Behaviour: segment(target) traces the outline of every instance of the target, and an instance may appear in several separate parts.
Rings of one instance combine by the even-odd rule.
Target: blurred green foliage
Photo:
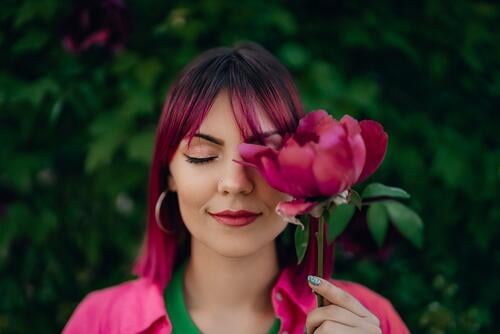
[[[338,117],[347,112],[357,118],[371,118],[383,123],[390,139],[386,160],[371,180],[406,189],[412,196],[408,203],[426,222],[422,251],[402,241],[391,260],[383,264],[363,259],[350,259],[338,253],[335,276],[361,282],[390,299],[414,333],[495,333],[493,309],[499,309],[500,286],[498,280],[500,253],[498,249],[500,210],[495,194],[500,188],[499,124],[500,88],[500,8],[494,1],[344,1],[320,2],[258,0],[185,2],[144,0],[127,3],[133,17],[134,30],[124,50],[112,56],[96,48],[78,55],[66,53],[61,44],[60,23],[72,8],[69,1],[44,0],[4,1],[0,13],[0,217],[0,333],[58,333],[77,304],[87,292],[132,278],[129,269],[140,242],[144,226],[147,177],[156,122],[170,81],[183,65],[200,52],[214,46],[229,45],[239,40],[257,41],[281,59],[295,77],[307,110],[325,108]]]

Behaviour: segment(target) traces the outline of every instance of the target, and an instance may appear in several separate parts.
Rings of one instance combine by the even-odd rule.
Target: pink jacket
[[[172,326],[165,307],[163,292],[157,285],[144,278],[139,278],[118,285],[89,293],[78,306],[63,330],[63,334],[95,334],[99,333],[112,334],[171,334]],[[310,288],[305,289],[308,293],[299,294],[294,287],[293,273],[288,269],[283,269],[272,289],[272,302],[275,313],[281,321],[280,334],[303,334],[307,314],[316,307],[316,299]],[[380,319],[382,334],[406,334],[410,332],[389,300],[360,284],[348,281],[332,279],[332,283],[355,297],[368,309]],[[307,286],[307,282],[302,283]]]

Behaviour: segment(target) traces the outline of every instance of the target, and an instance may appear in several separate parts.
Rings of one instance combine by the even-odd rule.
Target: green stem
[[[323,278],[323,269],[324,241],[324,219],[323,214],[319,219],[319,223],[318,232],[316,232],[317,244],[318,245],[317,250],[317,255],[318,253],[317,260],[318,260],[317,265],[317,276],[321,278]],[[322,296],[318,294],[316,294],[317,301],[318,307],[322,307],[324,305]]]

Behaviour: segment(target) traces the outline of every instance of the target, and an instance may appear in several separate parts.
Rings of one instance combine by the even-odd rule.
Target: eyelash
[[[187,159],[185,160],[189,163],[196,164],[202,164],[207,163],[215,159],[216,157],[198,158],[196,158],[185,155],[185,156]]]

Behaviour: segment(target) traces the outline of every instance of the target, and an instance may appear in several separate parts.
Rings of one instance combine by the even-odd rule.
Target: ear
[[[177,189],[174,178],[173,177],[171,174],[172,173],[169,173],[168,178],[168,190],[172,192],[176,192],[177,190]]]

